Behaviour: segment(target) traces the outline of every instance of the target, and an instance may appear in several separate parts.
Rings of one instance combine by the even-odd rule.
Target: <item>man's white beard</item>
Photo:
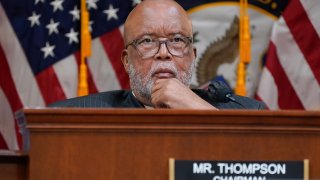
[[[146,103],[146,105],[152,105],[151,100],[151,94],[154,83],[154,81],[152,78],[152,74],[153,74],[160,69],[168,69],[172,71],[177,79],[181,82],[188,87],[189,87],[191,83],[192,73],[194,69],[195,63],[195,59],[190,65],[190,66],[186,72],[181,72],[183,73],[179,74],[175,65],[172,61],[156,61],[152,66],[150,70],[147,75],[142,75],[141,72],[137,72],[130,60],[129,61],[129,72],[130,84],[131,88],[136,95],[142,98],[143,98],[144,103]]]

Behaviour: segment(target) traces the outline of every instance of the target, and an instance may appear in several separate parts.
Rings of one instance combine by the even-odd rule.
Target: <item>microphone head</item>
[[[228,101],[232,100],[232,92],[227,85],[220,81],[218,81],[214,80],[213,82],[212,80],[208,87],[209,94],[210,94],[212,98],[219,102],[230,102]]]

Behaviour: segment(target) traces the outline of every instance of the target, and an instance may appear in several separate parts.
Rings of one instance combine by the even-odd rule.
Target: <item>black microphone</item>
[[[232,91],[228,88],[228,86],[227,85],[220,81],[217,81],[215,80],[211,82],[208,87],[209,94],[210,94],[212,98],[219,102],[227,102],[231,101],[236,102],[235,97],[234,99]]]

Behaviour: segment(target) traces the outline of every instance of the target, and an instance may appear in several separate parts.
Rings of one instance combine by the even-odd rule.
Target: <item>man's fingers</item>
[[[157,91],[159,90],[168,87],[166,85],[169,80],[170,79],[157,79],[154,84],[153,88],[152,89],[152,94]]]
[[[153,88],[152,87],[151,101],[154,106],[160,108],[168,108],[172,107],[169,105],[175,101],[176,101],[177,92],[179,91],[180,85],[178,80],[173,78],[169,78],[171,79],[160,79],[156,80],[156,81]]]

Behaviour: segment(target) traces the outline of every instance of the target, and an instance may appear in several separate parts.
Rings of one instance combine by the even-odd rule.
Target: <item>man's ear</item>
[[[128,57],[128,53],[126,49],[123,49],[121,55],[121,60],[124,67],[127,73],[129,72],[129,66]]]
[[[193,47],[194,57],[195,60],[197,56],[197,51],[196,47]]]

